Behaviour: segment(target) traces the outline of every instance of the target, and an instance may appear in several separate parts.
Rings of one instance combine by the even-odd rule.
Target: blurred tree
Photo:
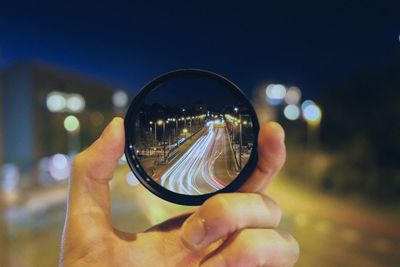
[[[328,176],[324,177],[322,182],[325,187],[337,189],[341,192],[361,192],[384,199],[400,197],[400,129],[399,125],[400,111],[400,60],[397,63],[384,67],[352,74],[347,80],[324,91],[321,99],[324,109],[324,117],[321,127],[321,135],[323,146],[336,155],[336,160]]]

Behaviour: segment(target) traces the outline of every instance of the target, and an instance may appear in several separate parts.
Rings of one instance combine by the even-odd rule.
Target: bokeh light
[[[301,92],[299,88],[294,86],[290,86],[287,91],[284,99],[287,104],[291,104],[296,105],[300,102],[301,96]]]
[[[2,174],[3,179],[1,183],[1,189],[5,192],[12,191],[16,189],[18,185],[20,174],[18,167],[14,164],[10,163],[7,163],[3,165],[1,176]]]
[[[315,104],[311,104],[307,106],[306,106],[303,111],[303,116],[306,121],[310,123],[315,124],[319,123],[319,122],[321,118],[321,111],[319,107]]]
[[[126,92],[122,90],[119,90],[115,92],[112,97],[112,101],[115,107],[120,108],[124,108],[128,104],[128,100],[129,100],[128,96]]]
[[[64,128],[69,132],[75,132],[79,129],[80,125],[79,120],[74,115],[70,115],[66,117],[64,121]]]
[[[46,104],[49,111],[54,112],[58,112],[63,111],[66,107],[67,103],[66,99],[62,93],[54,91],[55,92],[52,92],[47,95]]]
[[[285,97],[286,93],[286,87],[280,84],[271,84],[266,87],[266,99],[269,104],[274,105],[279,105]]]
[[[314,101],[310,100],[305,100],[301,105],[301,109],[304,114],[304,110],[310,105],[315,105]]]
[[[49,170],[50,174],[55,180],[60,181],[65,179],[69,177],[70,173],[70,161],[68,156],[61,154],[56,154],[50,158],[49,163]]]
[[[290,104],[292,105],[287,105],[284,109],[284,115],[287,119],[292,120],[297,120],[300,116],[300,108],[296,105],[294,105]]]
[[[85,100],[82,95],[78,94],[72,94],[68,96],[66,104],[67,108],[72,112],[78,113],[79,112],[83,111],[85,107]]]

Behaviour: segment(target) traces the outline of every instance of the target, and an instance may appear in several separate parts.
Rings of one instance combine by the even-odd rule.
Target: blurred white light
[[[126,176],[126,180],[129,185],[132,186],[136,186],[139,184],[139,180],[136,177],[132,172],[128,172]]]
[[[56,154],[50,158],[49,163],[49,171],[52,177],[56,180],[60,181],[65,179],[69,177],[70,173],[70,161],[68,157],[68,156],[61,154]]]
[[[75,116],[71,115],[70,115],[66,117],[64,121],[64,128],[69,132],[74,132],[78,130],[80,126],[79,120]]]
[[[301,109],[303,112],[304,114],[304,110],[310,105],[315,105],[315,103],[311,100],[305,100],[301,105]]]
[[[4,192],[11,192],[17,189],[19,180],[20,178],[20,173],[18,168],[15,164],[7,163],[3,165],[2,171],[2,175],[3,179],[1,184],[1,188],[2,188]],[[1,189],[0,192],[1,194]]]
[[[267,86],[266,90],[266,94],[268,98],[273,99],[282,99],[285,97],[286,93],[286,89],[283,85],[279,84],[271,84]]]
[[[80,112],[84,110],[85,106],[85,99],[79,94],[72,94],[68,96],[67,101],[67,108],[72,112]]]
[[[53,91],[55,92],[50,92],[47,96],[46,103],[48,110],[52,112],[59,112],[65,109],[66,107],[66,100],[64,96],[61,92],[59,92]]]
[[[290,105],[290,104],[295,105],[297,105],[299,102],[301,98],[301,92],[299,88],[294,86],[290,86],[292,87],[289,87],[286,93],[285,98],[285,102]]]
[[[271,84],[266,87],[266,99],[269,104],[273,105],[277,105],[281,104],[286,94],[286,89],[283,85],[279,84]]]
[[[118,90],[113,94],[112,99],[114,106],[118,108],[123,108],[127,105],[129,98],[128,100],[128,95],[122,90]]]
[[[297,120],[300,116],[300,110],[298,106],[294,105],[290,104],[292,105],[287,105],[284,110],[284,115],[287,119],[292,120]]]
[[[303,113],[304,119],[309,122],[312,123],[316,123],[320,121],[321,117],[321,112],[320,108],[316,105],[315,104],[311,104],[304,108]]]

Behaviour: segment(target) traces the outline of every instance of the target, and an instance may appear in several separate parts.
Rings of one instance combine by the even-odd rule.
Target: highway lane
[[[232,153],[225,154],[230,150],[225,130],[222,124],[218,126],[210,124],[205,134],[196,141],[177,161],[172,163],[172,166],[165,171],[159,180],[160,184],[164,186],[172,191],[183,194],[195,195],[213,192],[223,188],[236,177],[236,173],[232,174],[226,166],[231,164],[233,160],[229,157]],[[218,173],[215,172],[218,164]]]

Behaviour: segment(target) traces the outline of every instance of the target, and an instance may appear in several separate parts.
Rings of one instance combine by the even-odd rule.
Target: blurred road
[[[398,213],[392,210],[381,207],[377,209],[354,202],[321,194],[292,183],[286,177],[278,177],[268,190],[268,194],[272,196],[284,210],[284,215],[281,228],[288,230],[294,235],[301,245],[301,258],[296,266],[301,267],[323,266],[328,267],[349,266],[378,267],[400,266],[400,219]],[[8,223],[8,236],[6,240],[9,252],[10,267],[56,266],[58,257],[60,240],[64,218],[67,187],[59,187],[40,191],[27,196],[27,201],[21,205],[9,208],[5,217]],[[154,196],[141,186],[127,181],[126,175],[129,171],[125,164],[119,168],[111,184],[112,190],[112,204],[113,224],[121,230],[135,232],[142,231],[151,226],[188,209],[187,207],[177,205],[166,202]]]
[[[191,195],[196,195],[213,192],[223,188],[236,177],[236,170],[234,164],[233,152],[228,142],[228,137],[224,125],[217,126],[211,123],[207,130],[203,131],[201,136],[178,157],[166,165],[160,165],[162,171],[158,170],[160,178],[157,179],[161,185],[175,192]]]

